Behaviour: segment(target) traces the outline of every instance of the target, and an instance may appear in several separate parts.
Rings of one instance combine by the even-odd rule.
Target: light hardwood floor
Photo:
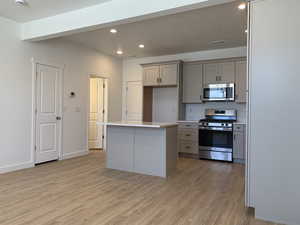
[[[244,167],[239,165],[180,158],[177,171],[167,180],[159,178],[109,170],[105,168],[105,154],[101,152],[93,152],[87,156],[74,159],[46,164],[31,169],[0,175],[0,225],[116,225],[272,225],[270,223],[254,220],[252,212],[244,208]]]

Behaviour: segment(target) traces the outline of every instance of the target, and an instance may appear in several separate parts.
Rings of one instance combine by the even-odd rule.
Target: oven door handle
[[[207,130],[216,131],[220,131],[229,132],[227,131],[231,132],[232,130],[232,128],[225,128],[211,127],[199,127],[199,130]]]

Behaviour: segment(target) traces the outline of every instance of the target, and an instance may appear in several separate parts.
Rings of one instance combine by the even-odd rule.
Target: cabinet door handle
[[[235,141],[236,139],[236,135],[234,133],[233,138]]]
[[[190,134],[186,134],[187,137],[192,136]]]
[[[156,79],[157,83],[159,83],[159,78]]]
[[[190,146],[186,146],[186,149],[190,149]]]

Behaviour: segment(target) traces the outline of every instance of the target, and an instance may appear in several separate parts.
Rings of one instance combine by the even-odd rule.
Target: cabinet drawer
[[[198,129],[199,126],[198,123],[179,123],[178,127],[180,128],[178,129]]]
[[[185,140],[198,142],[198,130],[194,129],[181,129],[179,132],[179,137],[181,140]]]
[[[234,132],[244,132],[245,126],[244,124],[234,124],[233,128]]]
[[[180,144],[180,148],[179,151],[183,153],[198,154],[198,144],[194,143],[185,142],[181,142]]]

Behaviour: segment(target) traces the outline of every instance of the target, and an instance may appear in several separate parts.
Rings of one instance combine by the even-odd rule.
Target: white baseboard
[[[62,160],[69,159],[82,156],[89,154],[89,151],[85,150],[81,150],[83,151],[79,151],[70,153],[64,153],[62,159]]]
[[[31,168],[35,166],[33,162],[25,162],[27,163],[22,163],[18,164],[10,165],[4,167],[0,167],[0,174],[11,172],[24,169]]]
[[[277,223],[280,224],[297,225],[298,225],[298,223],[290,222],[288,222],[276,219],[277,218],[267,218],[263,216],[256,216],[255,214],[255,218],[263,221],[276,223],[277,225]]]

